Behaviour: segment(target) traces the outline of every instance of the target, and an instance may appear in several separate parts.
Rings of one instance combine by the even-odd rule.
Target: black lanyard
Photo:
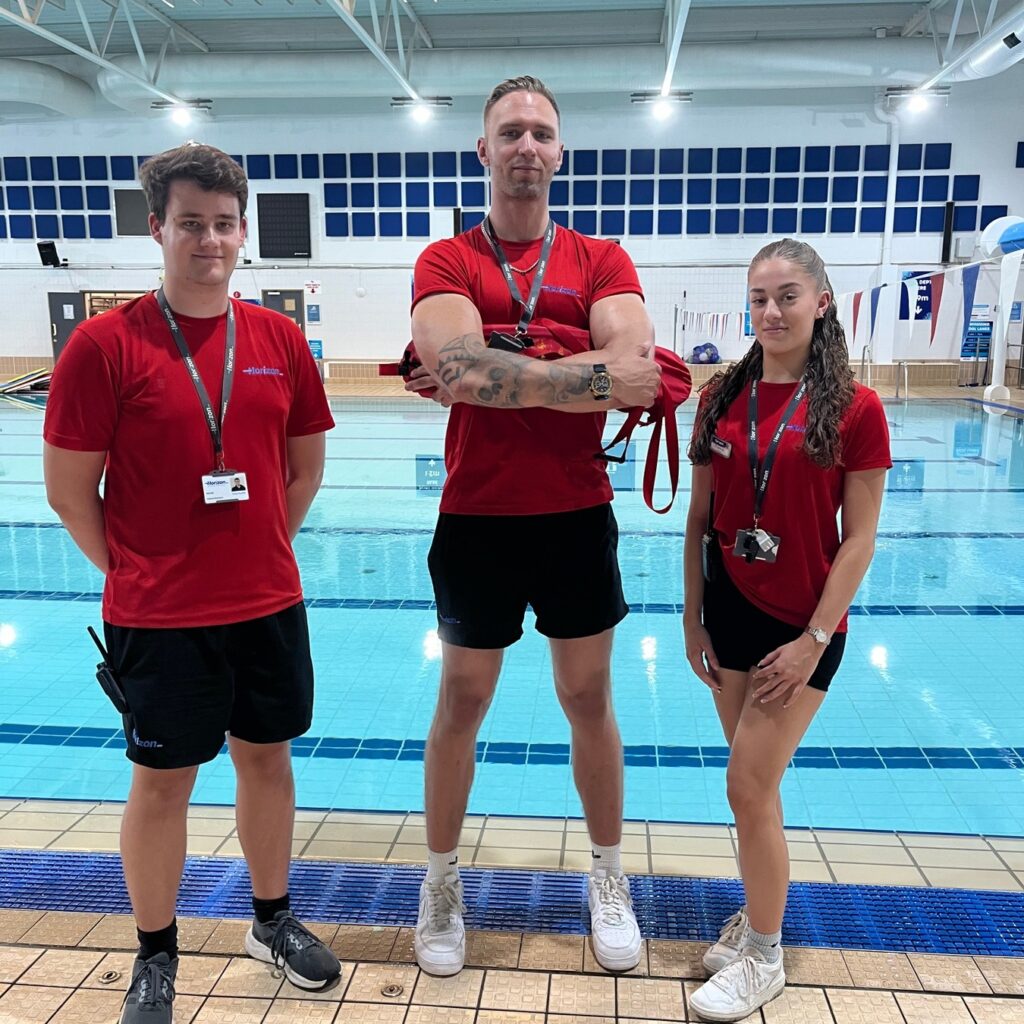
[[[233,304],[228,300],[223,380],[219,416],[215,414],[209,396],[177,322],[161,287],[156,294],[156,298],[181,356],[187,368],[204,412],[213,443],[216,470],[224,470],[223,447],[223,426],[232,387],[235,361],[236,331]]]
[[[759,461],[758,450],[757,394],[758,379],[752,379],[748,404],[749,427],[748,438],[748,457],[754,485],[754,528],[758,526],[768,485],[770,475],[782,436],[807,390],[807,381],[802,377],[799,385],[782,415],[767,449],[763,465]]]
[[[482,224],[482,231],[494,254],[501,268],[513,300],[523,306],[523,312],[518,324],[516,332],[517,337],[525,335],[535,312],[551,251],[556,230],[555,222],[550,219],[545,233],[533,283],[528,299],[524,301],[513,277],[511,267],[487,217]]]

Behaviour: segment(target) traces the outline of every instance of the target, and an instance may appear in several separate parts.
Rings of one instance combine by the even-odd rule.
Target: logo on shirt
[[[279,368],[273,367],[259,366],[257,367],[249,367],[242,370],[243,374],[251,376],[283,376],[282,372]]]
[[[791,423],[786,426],[785,430],[789,431],[793,431],[797,432],[804,433],[806,429],[804,425]]]
[[[552,285],[544,284],[541,288],[541,292],[546,291],[575,297],[579,297],[579,292],[575,289],[566,286]]]

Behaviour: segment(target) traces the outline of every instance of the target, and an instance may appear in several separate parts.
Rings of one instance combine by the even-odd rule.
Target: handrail
[[[870,344],[865,344],[862,348],[860,371],[860,379],[865,382],[868,387],[872,387],[872,364],[873,356]],[[865,364],[866,366],[866,381],[865,378]]]

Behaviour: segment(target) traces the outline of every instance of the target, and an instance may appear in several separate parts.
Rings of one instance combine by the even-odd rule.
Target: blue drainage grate
[[[1024,893],[925,888],[793,883],[790,894],[783,940],[789,945],[973,955],[1024,956]],[[423,867],[301,861],[293,865],[290,882],[293,906],[306,919],[368,925],[410,926],[415,923]],[[462,872],[468,909],[466,926],[477,929],[580,934],[588,932],[584,874],[467,869]],[[0,907],[106,913],[130,913],[119,858],[113,855],[0,850]],[[651,939],[715,940],[722,921],[743,901],[738,880],[639,876],[630,878],[642,934]],[[187,861],[177,912],[184,916],[244,918],[251,914],[249,879],[244,863],[237,859],[197,857]]]

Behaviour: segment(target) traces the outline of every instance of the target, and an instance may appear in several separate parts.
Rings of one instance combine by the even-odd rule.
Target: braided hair
[[[795,239],[785,238],[762,248],[751,261],[751,268],[761,261],[776,259],[792,263],[813,279],[819,292],[828,291],[831,297],[823,316],[815,320],[805,375],[808,385],[808,409],[802,451],[816,465],[827,469],[841,463],[839,424],[854,395],[854,374],[849,364],[848,349],[844,330],[838,318],[834,294],[822,259],[812,247]],[[707,397],[701,404],[688,454],[693,464],[706,465],[711,462],[711,442],[717,423],[750,380],[761,379],[763,368],[763,349],[756,339],[745,355],[729,369],[715,374],[700,390],[707,389]]]

